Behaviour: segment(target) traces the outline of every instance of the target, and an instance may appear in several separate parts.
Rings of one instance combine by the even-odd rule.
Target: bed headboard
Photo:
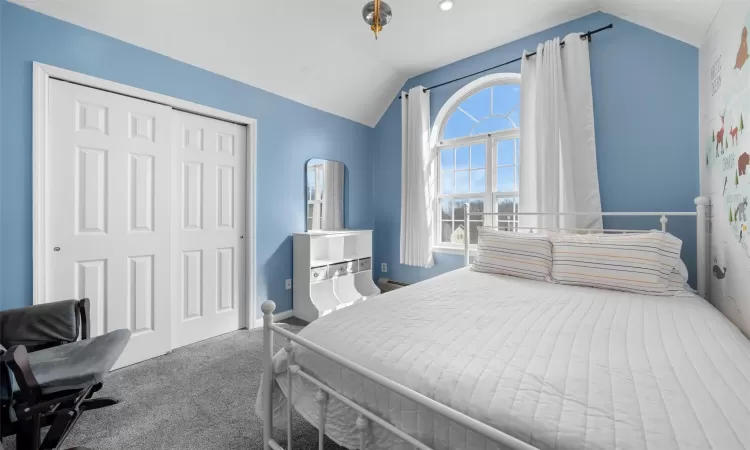
[[[646,230],[608,229],[597,230],[568,228],[547,228],[518,226],[517,220],[519,216],[593,216],[614,217],[649,217],[658,218],[661,230],[666,232],[670,217],[696,217],[697,253],[697,290],[699,295],[705,299],[707,298],[709,276],[708,265],[710,254],[709,240],[707,235],[708,229],[708,208],[710,202],[708,197],[697,197],[695,201],[696,211],[684,212],[609,212],[593,213],[589,212],[567,213],[504,212],[500,213],[471,212],[468,204],[464,204],[464,263],[467,267],[470,262],[470,217],[489,216],[512,217],[512,231],[522,231],[527,230],[531,232],[535,230],[566,231],[593,233],[640,233]]]

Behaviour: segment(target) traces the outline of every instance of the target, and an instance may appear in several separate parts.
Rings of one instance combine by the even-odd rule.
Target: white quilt
[[[750,341],[718,311],[697,296],[659,297],[553,284],[461,269],[372,299],[321,318],[302,330],[299,335],[359,364],[539,448],[664,449],[750,449]],[[499,446],[301,347],[295,346],[296,362],[309,373],[433,447],[440,449],[491,449]],[[333,399],[328,402],[326,431],[335,442],[350,448],[358,447],[356,413]],[[312,423],[319,423],[314,387],[294,376],[294,407]],[[368,448],[399,448],[401,442],[377,426],[369,437]],[[285,397],[275,388],[276,427],[284,424]],[[276,354],[277,372],[285,370],[285,351]],[[280,372],[276,380],[286,390],[286,375]]]

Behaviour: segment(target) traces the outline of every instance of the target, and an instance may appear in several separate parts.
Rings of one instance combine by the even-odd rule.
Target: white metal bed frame
[[[276,333],[288,339],[285,346],[287,357],[287,450],[292,450],[292,386],[293,376],[298,376],[318,387],[316,399],[319,405],[319,424],[314,424],[319,430],[318,446],[320,450],[324,448],[326,409],[328,397],[332,396],[358,412],[356,427],[359,431],[360,449],[365,449],[369,426],[374,422],[418,449],[428,450],[432,449],[418,440],[304,371],[294,360],[292,341],[410,400],[509,449],[536,449],[530,445],[492,427],[425,396],[305,339],[273,323],[274,304],[271,300],[262,304],[264,345],[263,350],[264,370],[262,383],[263,417],[263,449],[284,450],[273,438],[273,403],[272,396],[275,379],[273,359],[273,334]],[[706,297],[708,276],[707,261],[709,250],[706,236],[709,200],[705,197],[695,198],[696,212],[574,213],[496,213],[470,212],[468,205],[464,205],[464,263],[468,266],[470,258],[470,240],[469,217],[476,216],[566,215],[635,216],[659,217],[662,231],[666,232],[669,217],[696,217],[697,233],[697,243],[698,295]],[[600,232],[632,233],[644,230],[596,230]]]

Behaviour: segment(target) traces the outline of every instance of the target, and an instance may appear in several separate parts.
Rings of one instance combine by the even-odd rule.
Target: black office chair
[[[5,436],[16,435],[17,449],[58,449],[84,411],[112,405],[119,401],[109,398],[92,398],[93,394],[101,389],[103,380],[122,353],[130,337],[130,330],[117,330],[94,338],[90,338],[89,299],[54,302],[0,312],[0,442]],[[51,426],[41,443],[41,428]]]

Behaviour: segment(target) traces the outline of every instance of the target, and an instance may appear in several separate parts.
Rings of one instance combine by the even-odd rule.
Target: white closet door
[[[173,348],[199,341],[238,329],[240,322],[238,307],[245,297],[245,238],[245,197],[246,127],[184,112],[174,111],[172,146],[173,288],[175,295],[173,306]]]
[[[170,351],[170,254],[169,180],[171,108],[153,103],[56,80],[50,80],[48,117],[46,234],[48,270],[45,302],[88,297],[92,303],[92,334],[97,335],[120,328],[131,329],[132,338],[116,366],[120,368]]]

